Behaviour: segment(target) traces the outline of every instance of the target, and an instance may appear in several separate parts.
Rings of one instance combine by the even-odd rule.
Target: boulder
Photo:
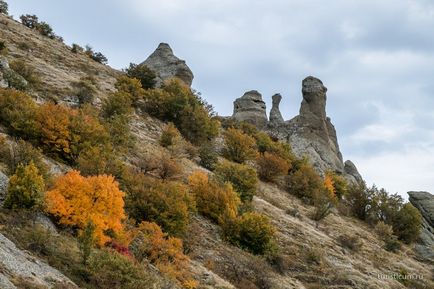
[[[420,192],[412,191],[408,192],[409,198],[410,203],[419,210],[422,216],[423,216],[422,227],[420,234],[419,243],[415,247],[416,251],[424,260],[429,260],[434,263],[434,195],[427,192]]]
[[[191,86],[194,77],[192,72],[184,60],[182,60],[175,56],[171,48],[168,44],[164,43],[160,43],[157,49],[142,63],[155,72],[157,76],[156,79],[156,86],[159,87],[163,84],[165,80],[175,77],[183,81],[186,85]]]
[[[280,110],[279,106],[282,99],[282,97],[280,94],[276,94],[272,96],[272,108],[270,112],[270,116],[269,123],[270,127],[277,127],[283,124],[284,122],[284,120],[280,111]]]
[[[266,111],[266,105],[262,98],[261,94],[257,90],[253,90],[247,92],[241,97],[234,101],[234,107],[233,118],[238,121],[244,121],[251,124],[255,125],[259,129],[265,128],[268,122]]]
[[[3,203],[6,197],[7,192],[7,188],[9,180],[9,178],[4,174],[0,171],[0,207],[4,206],[3,205]]]

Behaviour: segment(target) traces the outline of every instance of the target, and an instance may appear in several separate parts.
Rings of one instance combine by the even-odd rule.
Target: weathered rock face
[[[9,180],[7,176],[1,172],[0,173],[0,207],[4,206],[3,205],[3,203],[6,197],[7,189],[8,184]]]
[[[335,129],[330,119],[326,115],[326,95],[327,89],[319,79],[309,76],[302,81],[302,89],[303,98],[299,115],[287,122],[278,129],[280,137],[284,137],[291,144],[294,151],[298,156],[307,155],[310,159],[317,170],[322,174],[327,170],[332,170],[339,173],[344,173],[344,165],[337,141],[337,137]]]
[[[9,67],[9,63],[7,59],[4,57],[0,57],[0,86],[1,88],[14,87],[19,88],[23,88],[27,87],[28,83],[24,78]]]
[[[353,184],[358,183],[362,183],[363,181],[363,179],[357,169],[353,162],[349,160],[346,160],[344,164],[344,176],[347,180],[348,181]]]
[[[253,90],[245,93],[243,96],[234,101],[234,109],[233,118],[238,121],[244,121],[252,124],[261,129],[266,127],[268,121],[266,113],[266,105],[262,98],[261,94],[257,90]]]
[[[178,78],[182,81],[189,86],[191,86],[194,77],[192,72],[184,60],[182,60],[175,56],[170,46],[165,43],[161,43],[155,51],[142,63],[152,70],[157,74],[157,81],[156,85],[159,86],[166,80],[174,77]]]
[[[282,99],[282,97],[280,94],[276,94],[272,96],[272,108],[270,112],[270,116],[269,123],[270,127],[276,127],[282,125],[284,122],[284,120],[280,111],[280,110],[279,106]]]
[[[434,195],[427,192],[408,192],[410,202],[414,206],[420,211],[423,217],[422,228],[420,235],[419,245],[418,243],[415,248],[419,255],[425,259],[430,260],[434,263]]]
[[[11,241],[1,234],[0,235],[0,288],[9,289],[14,289],[18,288],[11,282],[14,280],[21,279],[26,280],[38,288],[50,288],[57,286],[56,288],[78,288],[72,281],[57,270],[51,267],[45,263],[37,259],[25,252],[17,248]]]

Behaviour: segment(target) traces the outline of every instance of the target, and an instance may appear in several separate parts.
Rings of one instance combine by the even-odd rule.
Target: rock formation
[[[183,81],[183,82],[189,86],[191,86],[194,77],[192,72],[185,62],[174,55],[172,49],[168,44],[164,43],[160,43],[157,49],[142,63],[155,72],[157,76],[157,81],[156,85],[160,87],[165,80],[176,77]]]
[[[413,192],[408,192],[409,200],[413,206],[417,208],[421,213],[423,217],[422,226],[419,243],[415,247],[416,250],[422,258],[433,261],[434,263],[434,195],[427,192]]]
[[[335,128],[326,114],[327,89],[319,79],[309,76],[302,81],[302,101],[299,115],[288,121],[284,121],[281,113],[279,107],[282,97],[280,94],[273,95],[272,100],[273,105],[270,114],[269,122],[267,122],[266,115],[266,108],[261,96],[257,91],[252,91],[248,92],[234,102],[234,113],[232,117],[236,120],[241,121],[246,121],[255,125],[260,129],[267,130],[268,133],[281,140],[290,143],[295,154],[300,157],[306,155],[310,160],[318,172],[323,175],[328,169],[343,175],[349,182],[354,183],[362,182],[363,180],[354,164],[350,160],[344,164],[339,147]]]
[[[25,88],[28,84],[28,83],[24,78],[9,67],[9,63],[7,59],[4,57],[0,57],[0,88],[14,87]]]
[[[272,96],[272,108],[270,112],[270,114],[269,125],[272,127],[277,127],[283,124],[284,122],[284,120],[280,111],[279,106],[282,99],[282,97],[280,94],[276,94]]]
[[[244,121],[252,124],[261,129],[265,128],[268,121],[266,113],[266,105],[262,98],[261,94],[257,90],[253,90],[247,92],[241,97],[234,101],[234,107],[233,118],[238,121]]]

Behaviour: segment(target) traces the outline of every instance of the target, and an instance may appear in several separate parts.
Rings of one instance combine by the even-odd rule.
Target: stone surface
[[[184,60],[182,60],[175,56],[171,48],[168,44],[164,43],[160,43],[157,49],[142,63],[155,72],[157,76],[157,81],[156,85],[161,86],[165,80],[176,77],[183,81],[183,82],[189,86],[191,86],[194,77],[192,72],[186,64]]]
[[[23,88],[27,87],[28,83],[23,77],[10,68],[8,60],[4,57],[0,57],[0,87],[4,88],[11,87],[11,86],[17,88]]]
[[[420,211],[423,217],[422,230],[421,229],[419,244],[415,248],[419,255],[425,259],[432,260],[430,261],[434,262],[434,195],[427,192],[417,192],[413,191],[408,193],[410,202],[414,206]]]
[[[247,92],[241,97],[234,101],[234,107],[233,118],[238,121],[244,121],[252,124],[261,129],[267,126],[268,121],[266,113],[266,103],[262,100],[262,96],[257,90],[253,90]]]
[[[54,285],[67,284],[70,286],[61,288],[78,288],[71,280],[55,269],[25,252],[19,249],[8,239],[4,235],[0,234],[0,282],[1,288],[17,288],[11,284],[12,279],[24,279],[29,281],[35,285],[44,286],[51,289]]]
[[[276,94],[272,96],[272,108],[270,112],[270,116],[269,123],[270,127],[274,127],[282,125],[284,122],[284,120],[280,111],[280,110],[279,106],[282,99],[282,97],[280,94]]]
[[[9,182],[9,178],[3,173],[0,170],[0,207],[2,206],[4,201],[6,197],[8,182]]]
[[[344,164],[344,176],[349,182],[354,184],[363,182],[363,179],[357,169],[353,162],[349,160],[346,160]]]

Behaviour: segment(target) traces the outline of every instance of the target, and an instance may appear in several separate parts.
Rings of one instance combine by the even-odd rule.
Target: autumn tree
[[[326,172],[326,178],[330,178],[330,181],[333,183],[334,193],[339,200],[340,200],[347,194],[348,188],[348,184],[344,177],[334,172],[330,171]]]
[[[270,182],[275,182],[278,177],[282,176],[287,175],[290,168],[290,165],[288,161],[272,153],[264,152],[263,154],[259,155],[256,161],[259,176],[262,180]]]
[[[155,87],[156,83],[156,74],[144,64],[138,64],[130,63],[129,67],[125,69],[125,71],[128,77],[139,80],[141,84],[141,86],[145,89],[150,89]]]
[[[168,148],[177,145],[181,140],[181,136],[178,130],[174,125],[173,123],[169,123],[165,129],[163,130],[159,141],[161,146]]]
[[[312,166],[305,164],[295,171],[286,177],[286,187],[288,191],[298,197],[303,199],[307,202],[311,203],[315,196],[321,194],[324,189],[323,182],[321,178],[314,170]]]
[[[118,91],[119,92],[123,93],[127,93],[130,97],[131,102],[134,104],[139,100],[143,98],[144,92],[145,92],[140,81],[140,80],[126,76],[122,76],[118,78],[116,84],[115,82],[115,87]]]
[[[17,168],[15,174],[10,178],[8,186],[7,196],[4,205],[5,208],[12,209],[20,208],[29,209],[35,206],[40,205],[42,196],[45,186],[43,177],[39,173],[37,168],[32,161],[28,165],[24,165],[20,164]]]
[[[250,202],[255,194],[258,181],[257,175],[255,169],[247,165],[235,163],[227,161],[223,161],[217,165],[215,169],[215,173],[216,179],[222,183],[226,183],[227,182],[231,183],[234,189],[238,194],[240,198],[243,202]]]
[[[255,139],[249,135],[245,134],[240,130],[232,128],[229,128],[224,134],[224,140],[225,144],[223,154],[226,158],[232,161],[239,163],[243,163],[248,160],[254,160],[257,154],[257,149]]]
[[[233,190],[231,185],[227,184],[220,184],[209,178],[206,173],[197,171],[191,175],[188,182],[190,190],[195,197],[197,209],[200,213],[214,221],[221,224],[225,222],[227,218],[232,219],[236,218],[240,201],[237,195]]]
[[[107,236],[107,232],[112,232],[115,234],[122,232],[122,221],[125,217],[124,212],[124,193],[119,190],[118,184],[112,176],[105,175],[86,177],[81,176],[79,172],[74,170],[58,178],[51,190],[47,192],[45,197],[47,212],[57,218],[60,224],[75,227],[80,230],[84,230],[90,221],[95,225],[95,238],[98,245],[103,245],[112,238]]]

